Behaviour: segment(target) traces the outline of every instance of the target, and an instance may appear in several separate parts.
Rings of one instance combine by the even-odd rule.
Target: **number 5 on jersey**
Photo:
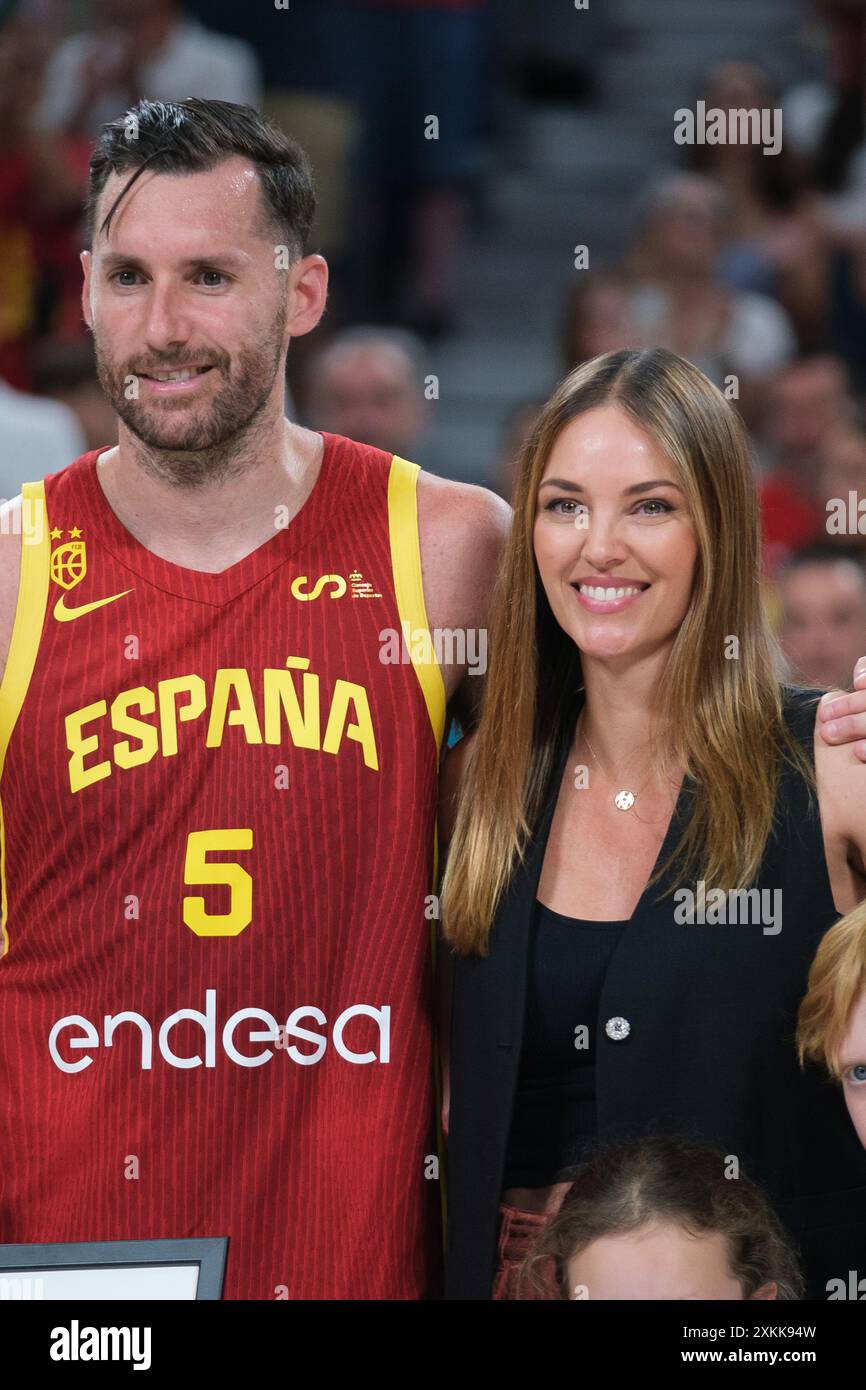
[[[252,876],[238,863],[207,861],[208,851],[235,851],[252,849],[253,833],[251,829],[217,829],[189,832],[184,865],[184,882],[188,885],[228,885],[231,891],[230,910],[223,914],[211,914],[205,911],[205,898],[188,894],[183,900],[183,922],[198,936],[238,936],[252,921]]]

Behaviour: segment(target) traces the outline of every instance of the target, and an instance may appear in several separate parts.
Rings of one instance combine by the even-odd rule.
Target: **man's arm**
[[[422,471],[418,485],[419,528],[425,605],[431,634],[441,633],[442,669],[448,707],[466,729],[474,728],[479,712],[487,662],[487,648],[491,598],[502,552],[513,518],[508,504],[492,491],[470,484],[456,483]]]

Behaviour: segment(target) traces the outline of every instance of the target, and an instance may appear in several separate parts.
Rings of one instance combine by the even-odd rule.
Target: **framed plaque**
[[[177,1301],[221,1299],[228,1237],[126,1241],[0,1245],[0,1300],[8,1299],[84,1301],[91,1300]]]

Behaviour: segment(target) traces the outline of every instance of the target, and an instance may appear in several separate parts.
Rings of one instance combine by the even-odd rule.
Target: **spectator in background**
[[[34,376],[37,389],[41,396],[60,402],[73,412],[81,429],[87,451],[117,442],[117,418],[97,379],[95,360],[92,344],[86,341],[79,343],[50,342],[40,345],[35,354]]]
[[[816,184],[829,196],[831,212],[840,226],[858,221],[862,225],[866,192],[866,114],[863,109],[866,72],[866,6],[862,0],[817,0],[816,7],[827,24],[831,46],[827,88],[828,101],[820,115],[820,130],[814,150]]]
[[[798,677],[809,686],[847,690],[851,670],[866,643],[866,569],[854,555],[847,557],[824,542],[796,552],[784,566],[779,578],[777,590],[781,613],[780,637],[784,653]]]
[[[433,340],[450,331],[454,324],[456,267],[469,207],[469,193],[479,173],[487,100],[488,62],[488,0],[357,0],[339,6],[328,44],[343,93],[357,105],[362,128],[357,157],[357,197],[353,225],[353,260],[350,268],[351,316],[400,323]]]
[[[310,372],[308,402],[309,426],[346,436],[417,462],[429,424],[429,408],[425,392],[425,366],[423,345],[409,332],[364,326],[349,329],[333,338],[315,359]]]
[[[831,542],[840,545],[850,544],[858,549],[866,561],[866,430],[853,422],[836,426],[828,434],[823,447],[823,460],[817,489],[821,508],[823,526]],[[843,511],[847,525],[840,531],[833,520],[834,515]]]
[[[97,0],[95,19],[89,30],[63,40],[49,64],[39,114],[39,122],[46,130],[62,130],[95,138],[103,124],[110,121],[144,96],[152,100],[177,100],[193,96],[259,106],[261,99],[259,67],[251,46],[238,39],[220,35],[185,17],[179,0]]]
[[[27,0],[0,21],[0,377],[23,392],[33,387],[31,356],[34,344],[46,336],[83,340],[86,332],[80,308],[80,274],[81,218],[90,149],[87,142],[66,136],[50,137],[36,129],[35,116],[50,53],[53,6],[45,0]]]
[[[566,296],[562,341],[563,373],[567,372],[596,356],[609,351],[647,345],[641,341],[632,310],[632,284],[625,272],[617,269],[606,269],[595,273],[584,273],[573,283]]]
[[[835,425],[851,416],[853,409],[845,363],[829,355],[814,355],[797,360],[780,372],[770,386],[760,446],[768,469],[760,485],[765,569],[773,575],[787,554],[796,548],[825,535],[825,510],[819,494],[824,442]]]
[[[817,158],[826,158],[825,135],[838,100],[839,88],[848,89],[862,62],[862,18],[865,0],[812,0],[813,16],[804,16],[805,22],[800,32],[800,43],[808,51],[807,74],[785,90],[782,97],[786,145],[792,148],[797,159],[811,166]],[[834,140],[834,164],[846,163],[848,150]],[[819,76],[813,67],[814,51],[823,49],[825,72]]]
[[[23,481],[34,481],[61,470],[85,452],[85,439],[74,413],[64,404],[19,392],[0,379],[0,501],[7,501],[20,494]]]
[[[496,455],[492,468],[491,487],[510,503],[519,468],[520,456],[545,402],[543,398],[530,398],[519,401],[506,413]]]
[[[722,189],[716,181],[698,174],[673,174],[654,182],[647,190],[638,219],[638,236],[629,261],[638,281],[632,296],[631,310],[643,340],[673,350],[694,363],[723,390],[728,376],[736,376],[737,404],[748,423],[753,419],[760,391],[767,378],[795,355],[797,345],[790,319],[780,305],[763,294],[731,289],[721,282],[716,271],[722,249],[726,202]]]
[[[812,110],[820,133],[814,141],[813,182],[822,195],[822,212],[832,256],[828,313],[830,346],[847,359],[858,391],[866,391],[866,5],[863,0],[816,0],[816,8],[827,24],[830,42],[830,60],[824,105],[813,101]]]
[[[726,194],[726,242],[722,249],[718,268],[720,280],[732,289],[771,296],[780,302],[789,315],[802,348],[815,349],[825,346],[828,251],[822,220],[814,199],[805,193],[805,167],[796,165],[786,140],[777,154],[766,156],[760,143],[693,144],[687,148],[691,169],[714,177]],[[700,94],[708,108],[725,110],[774,109],[780,105],[765,73],[753,63],[728,62],[718,65],[706,77]]]

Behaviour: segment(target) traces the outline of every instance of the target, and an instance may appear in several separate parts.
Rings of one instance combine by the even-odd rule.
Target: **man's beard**
[[[216,483],[245,470],[244,445],[270,396],[281,357],[286,308],[282,305],[266,339],[252,348],[242,348],[235,357],[235,370],[231,373],[228,355],[210,350],[196,357],[186,351],[184,360],[146,361],[147,374],[171,372],[205,359],[222,379],[209,397],[193,407],[185,396],[146,397],[143,388],[138,399],[128,397],[129,378],[140,376],[142,369],[123,368],[108,356],[95,329],[94,342],[98,381],[115,411],[143,447],[135,451],[142,466],[155,477],[184,488]],[[202,395],[213,390],[204,385]]]

